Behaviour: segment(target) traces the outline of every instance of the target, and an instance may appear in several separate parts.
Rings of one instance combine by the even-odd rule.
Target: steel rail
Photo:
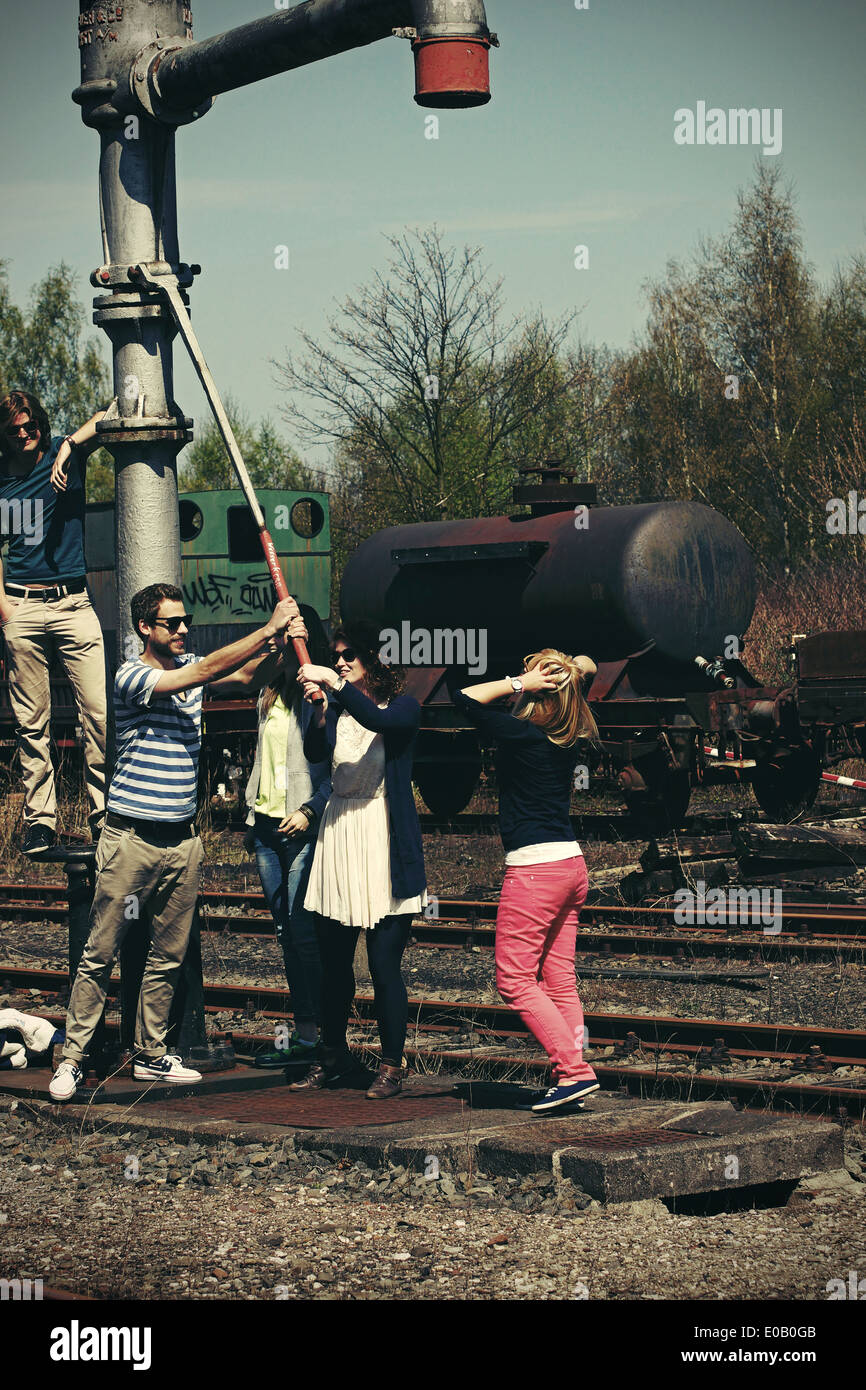
[[[732,1055],[788,1060],[806,1057],[810,1048],[819,1046],[828,1064],[866,1066],[866,1031],[828,1028],[822,1025],[810,1026],[686,1018],[661,1015],[596,1012],[584,1015],[593,1049],[626,1041],[628,1034],[636,1034],[644,1051],[697,1051],[721,1038],[735,1040],[729,1050]],[[508,1006],[462,1001],[409,998],[410,1020],[414,1026],[432,1030],[457,1032],[463,1024],[497,1036],[529,1035],[525,1024]],[[276,1019],[288,1018],[289,990],[248,984],[204,984],[206,1009],[212,1013],[232,1009]],[[68,976],[63,972],[16,967],[0,969],[0,978],[23,989],[37,987],[46,994],[68,990]],[[365,1019],[374,1019],[374,997],[358,993],[354,1002],[358,1016]],[[108,994],[116,996],[120,984],[119,977],[112,976]]]

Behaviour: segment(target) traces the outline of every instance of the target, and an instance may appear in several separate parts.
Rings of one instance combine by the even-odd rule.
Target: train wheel
[[[444,746],[437,734],[435,743],[422,735],[418,745],[424,761],[416,762],[413,772],[413,778],[429,811],[438,818],[445,820],[455,818],[466,806],[476,791],[481,771],[481,755],[474,735],[459,735]]]
[[[753,794],[760,807],[772,821],[787,822],[809,809],[815,800],[820,783],[821,765],[814,751],[806,746],[793,748],[779,747],[766,759],[758,763],[752,778]]]

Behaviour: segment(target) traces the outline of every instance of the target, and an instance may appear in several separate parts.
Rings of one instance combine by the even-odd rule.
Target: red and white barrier
[[[840,775],[823,772],[820,778],[827,782],[866,791],[866,780],[852,778]],[[706,756],[717,757],[721,756],[718,749],[705,746],[703,750]],[[738,761],[732,751],[726,750],[724,755],[727,760]]]

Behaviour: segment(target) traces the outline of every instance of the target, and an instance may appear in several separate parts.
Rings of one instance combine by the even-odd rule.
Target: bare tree
[[[540,313],[529,322],[502,318],[501,280],[489,281],[479,248],[447,248],[438,227],[387,238],[393,254],[386,269],[344,303],[339,316],[330,321],[327,341],[322,344],[303,333],[306,357],[273,364],[290,398],[283,415],[303,437],[337,446],[337,466],[357,497],[359,488],[387,503],[391,521],[413,521],[483,513],[501,507],[513,471],[508,444],[533,417],[548,410],[580,381],[580,368],[565,370],[559,356],[575,315],[567,315],[550,325]]]

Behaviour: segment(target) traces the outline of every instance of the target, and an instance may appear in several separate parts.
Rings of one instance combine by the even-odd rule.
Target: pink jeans
[[[588,880],[585,859],[580,855],[570,859],[507,869],[500,897],[496,926],[496,983],[503,1000],[515,1010],[551,1058],[553,1079],[595,1079],[593,1068],[583,1061],[584,1013],[577,992],[575,974],[576,932],[580,910],[587,896]]]

